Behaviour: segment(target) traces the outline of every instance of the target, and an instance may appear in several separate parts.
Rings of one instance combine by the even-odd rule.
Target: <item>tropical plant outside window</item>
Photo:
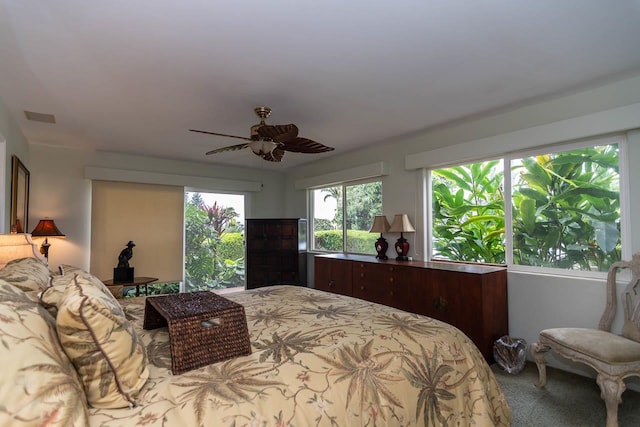
[[[218,200],[206,203],[202,194],[197,192],[185,192],[185,287],[186,291],[221,289],[244,286],[244,225],[243,220],[233,206],[225,206],[218,204]],[[216,194],[208,193],[203,194],[208,199],[215,199]],[[243,196],[235,195],[238,201],[243,205]],[[229,195],[216,195],[223,196],[229,200],[235,200]]]
[[[514,264],[581,270],[606,271],[612,263],[621,260],[619,152],[617,143],[518,159],[512,161],[513,259]]]
[[[310,194],[312,202],[313,249],[320,251],[375,254],[375,242],[380,235],[369,233],[374,217],[382,214],[382,185],[381,181],[364,183],[340,185],[311,190]]]
[[[474,262],[497,263],[505,263],[505,229],[504,212],[503,161],[494,160],[485,162],[432,170],[433,214],[433,241],[434,256],[450,260]]]
[[[433,257],[452,260],[496,263],[587,271],[606,271],[612,263],[621,259],[619,144],[605,144],[504,160],[495,160],[432,170],[433,217]],[[506,224],[504,199],[511,208],[511,224]],[[506,231],[511,227],[511,253],[506,252]],[[502,164],[508,164],[511,173],[505,177]],[[505,193],[504,187],[511,188],[510,194]]]

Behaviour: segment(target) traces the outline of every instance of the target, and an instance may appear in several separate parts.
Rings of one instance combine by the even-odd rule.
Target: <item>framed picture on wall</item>
[[[10,225],[12,233],[28,233],[28,228],[29,189],[30,173],[23,163],[19,159],[16,155],[12,155],[12,162],[11,199],[11,206]]]

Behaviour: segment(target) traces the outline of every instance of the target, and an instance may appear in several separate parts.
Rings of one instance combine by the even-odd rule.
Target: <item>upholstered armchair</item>
[[[614,263],[609,270],[607,280],[607,298],[606,307],[597,329],[581,328],[560,328],[546,329],[540,332],[539,341],[531,345],[532,356],[537,365],[539,373],[538,387],[544,387],[546,383],[546,368],[545,353],[550,350],[565,358],[588,365],[597,371],[596,379],[601,391],[601,397],[605,402],[607,413],[607,427],[618,426],[617,410],[625,387],[624,378],[632,376],[640,376],[640,253],[636,253],[630,262],[623,261]],[[620,335],[613,333],[611,329],[617,306],[616,276],[619,269],[628,269],[631,273],[631,279],[621,296],[624,313],[624,324]]]

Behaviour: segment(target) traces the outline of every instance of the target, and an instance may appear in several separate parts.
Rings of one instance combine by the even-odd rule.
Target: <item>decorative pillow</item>
[[[149,376],[148,363],[146,349],[132,326],[126,319],[121,307],[110,293],[107,294],[86,275],[78,274],[73,281],[68,284],[59,303],[56,324],[59,338],[65,351],[73,363],[83,383],[89,404],[94,407],[105,408],[120,408],[134,405],[136,398]]]
[[[31,300],[19,289],[0,279],[0,333],[2,344],[0,348],[0,363],[2,367],[2,381],[0,381],[0,426],[20,427],[25,426],[88,426],[86,399],[82,385],[72,364],[63,350],[57,337],[53,318],[37,303]]]
[[[73,282],[76,276],[81,276],[85,283],[95,286],[108,296],[112,296],[112,294],[106,285],[104,285],[101,281],[91,274],[78,269],[79,273],[60,275],[51,276],[50,281],[50,286],[41,293],[40,298],[41,303],[47,308],[58,308],[66,287]]]
[[[38,303],[42,302],[40,300],[40,295],[41,297],[43,291],[27,291],[25,292],[23,291],[26,296],[33,301]]]
[[[48,285],[50,277],[52,273],[46,265],[35,258],[28,257],[13,260],[6,264],[4,268],[0,269],[0,278],[6,281],[24,291],[38,291],[46,289]]]
[[[56,310],[59,304],[65,289],[67,285],[54,285],[41,292],[39,299],[42,305],[49,310],[51,308]],[[57,311],[51,312],[55,318]]]
[[[65,264],[60,264],[58,267],[59,271],[62,276],[71,274],[72,275],[75,273],[86,273],[86,271],[78,267],[73,266]]]

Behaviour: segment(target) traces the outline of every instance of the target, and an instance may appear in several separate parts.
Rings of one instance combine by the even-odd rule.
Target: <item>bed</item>
[[[473,343],[456,328],[433,319],[353,298],[308,288],[284,285],[260,288],[224,296],[245,307],[252,349],[251,355],[234,358],[172,376],[168,328],[146,330],[142,328],[145,296],[118,301],[146,351],[148,376],[135,400],[135,406],[116,409],[88,407],[88,424],[95,427],[146,426],[333,426],[508,426],[511,422],[511,409],[489,366]],[[1,387],[8,386],[6,374]],[[1,325],[4,333],[10,326]]]
[[[511,416],[508,404],[490,369],[472,342],[458,330],[436,320],[348,297],[295,286],[272,286],[224,296],[245,306],[253,353],[176,376],[172,376],[167,328],[147,331],[139,327],[140,321],[133,321],[147,349],[151,374],[136,408],[131,409],[89,410],[92,426],[150,425],[273,426],[377,426],[468,425],[487,426],[510,425]],[[135,319],[143,319],[144,307],[141,298],[123,301],[124,310]]]

